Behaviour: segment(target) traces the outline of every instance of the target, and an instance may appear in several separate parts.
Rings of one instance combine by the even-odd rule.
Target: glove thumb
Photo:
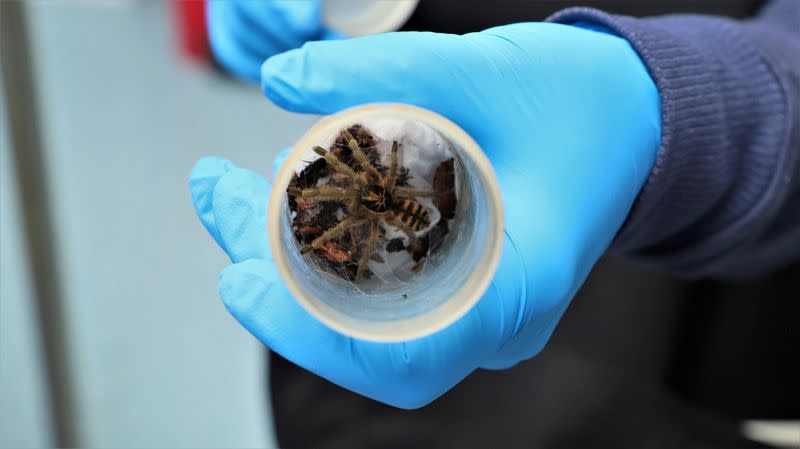
[[[452,76],[443,76],[442,71],[469,60],[459,36],[433,33],[389,33],[339,41],[309,42],[302,47],[269,58],[261,67],[261,85],[266,96],[280,107],[294,112],[328,114],[360,104],[376,102],[400,102],[426,107],[451,118],[459,108],[451,103],[445,107],[453,110],[444,110],[439,99],[442,92],[463,88],[463,83],[452,83]],[[459,92],[450,98],[461,98]],[[413,79],[413,88],[408,87]]]

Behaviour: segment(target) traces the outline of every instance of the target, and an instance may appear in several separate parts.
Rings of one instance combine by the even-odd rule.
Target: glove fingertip
[[[271,191],[271,187],[267,181],[259,174],[242,168],[235,167],[220,178],[214,191],[214,197],[226,200],[235,198],[238,199],[244,199],[250,202],[256,202],[260,204],[266,201]]]
[[[267,260],[252,259],[228,266],[219,275],[219,293],[224,304],[231,314],[241,321],[241,317],[245,316],[258,306],[258,300],[268,291],[275,281],[276,275],[274,264]]]
[[[198,217],[205,228],[218,244],[222,247],[222,241],[213,216],[213,193],[218,182],[224,175],[235,167],[233,163],[225,159],[217,157],[206,157],[199,160],[192,169],[189,179],[189,188],[192,200],[193,206]]]
[[[231,315],[246,329],[263,343],[296,363],[304,364],[313,366],[318,357],[309,359],[309,347],[304,343],[315,342],[310,347],[318,348],[326,344],[335,345],[338,337],[307,314],[294,300],[280,277],[273,261],[266,259],[249,259],[249,260],[228,266],[219,275],[219,291],[222,302]]]
[[[257,82],[259,77],[259,66],[262,60],[249,52],[236,36],[234,30],[239,19],[235,10],[235,5],[231,2],[221,2],[215,1],[208,3],[207,15],[209,43],[215,60],[230,72],[239,78],[251,82]]]
[[[200,159],[196,162],[191,171],[190,177],[190,181],[208,178],[218,178],[228,172],[236,166],[233,163],[227,159],[215,156],[208,156]]]
[[[269,246],[267,241],[266,222],[266,209],[271,190],[270,186],[264,178],[256,173],[236,167],[220,179],[214,191],[213,198],[213,219],[219,232],[223,247],[233,262],[239,262],[254,258],[269,258]]]
[[[288,111],[302,113],[314,113],[319,111],[314,110],[304,101],[302,93],[303,88],[301,84],[303,80],[303,62],[305,49],[301,48],[288,51],[268,58],[261,66],[261,85],[264,95],[276,105]]]

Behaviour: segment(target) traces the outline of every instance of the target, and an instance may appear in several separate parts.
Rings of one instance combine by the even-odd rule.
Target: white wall
[[[230,317],[217,297],[217,275],[227,262],[194,216],[187,187],[190,168],[199,157],[216,153],[267,175],[273,155],[298,137],[314,118],[288,115],[267,102],[256,87],[231,83],[200,67],[190,67],[178,58],[168,2],[76,3],[36,2],[29,7],[43,115],[46,158],[57,225],[58,259],[65,285],[66,316],[80,402],[76,420],[83,445],[97,447],[258,447],[274,445],[266,389],[265,350]],[[11,377],[26,373],[11,359]],[[30,438],[31,445],[45,444],[47,436]],[[4,353],[3,389],[8,377]],[[6,247],[4,243],[3,281],[6,275]],[[3,209],[3,228],[8,213]]]

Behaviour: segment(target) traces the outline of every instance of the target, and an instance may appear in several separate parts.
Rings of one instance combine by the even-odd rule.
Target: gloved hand
[[[220,294],[227,308],[238,321],[267,346],[293,362],[348,389],[397,407],[416,408],[431,402],[477,368],[506,368],[539,353],[584,278],[615,236],[652,167],[660,138],[659,95],[643,64],[625,40],[603,32],[580,27],[541,23],[504,26],[462,36],[427,33],[392,33],[343,41],[315,42],[268,59],[262,67],[262,89],[271,100],[289,111],[325,114],[368,102],[404,102],[431,109],[453,120],[475,138],[491,160],[500,183],[506,214],[506,236],[500,266],[486,294],[470,312],[446,329],[424,338],[395,344],[364,342],[340,335],[315,320],[293,300],[278,275],[270,256],[264,227],[269,185],[263,178],[221,159],[201,159],[191,175],[191,189],[196,209],[205,226],[235,263],[220,274]]]
[[[261,65],[269,57],[285,51],[299,47],[307,41],[340,38],[338,34],[326,29],[322,22],[322,11],[318,0],[270,0],[266,1],[240,0],[207,0],[207,22],[211,47],[215,57],[226,69],[242,79],[257,82]]]

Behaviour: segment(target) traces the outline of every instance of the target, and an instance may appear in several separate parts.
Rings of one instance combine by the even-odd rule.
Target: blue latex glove
[[[367,102],[402,102],[422,106],[449,117],[475,138],[490,158],[500,182],[506,213],[506,237],[500,265],[492,284],[477,305],[459,321],[434,335],[408,342],[384,345],[341,336],[315,320],[291,298],[272,263],[266,239],[265,209],[270,187],[262,177],[219,159],[202,159],[192,173],[191,188],[196,209],[206,227],[235,263],[220,274],[220,295],[231,314],[263,343],[291,361],[353,391],[401,408],[425,406],[477,368],[507,368],[540,352],[567,305],[622,224],[654,162],[660,138],[659,95],[645,68],[626,40],[601,32],[577,27],[543,23],[508,25],[462,36],[427,33],[393,33],[343,41],[315,42],[267,60],[262,69],[262,89],[273,102],[291,111],[326,114]]]
[[[308,41],[338,38],[339,35],[325,28],[322,22],[322,11],[318,0],[270,0],[266,1],[242,0],[208,0],[207,5],[207,22],[211,47],[215,57],[225,68],[235,75],[245,80],[256,82],[260,79],[260,67],[267,58],[282,52],[299,47]]]

